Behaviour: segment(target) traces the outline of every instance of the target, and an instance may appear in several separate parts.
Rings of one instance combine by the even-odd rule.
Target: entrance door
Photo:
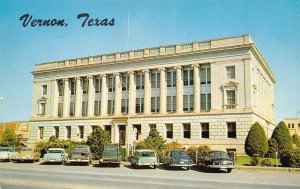
[[[123,146],[125,145],[125,140],[126,131],[125,127],[126,129],[125,125],[119,125],[119,144]]]

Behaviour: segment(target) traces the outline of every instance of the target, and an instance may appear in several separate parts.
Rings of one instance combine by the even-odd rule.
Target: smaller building
[[[285,123],[288,127],[291,135],[298,134],[300,137],[300,118],[285,118],[284,121]]]
[[[12,122],[8,122],[0,123],[0,135],[1,137],[6,128],[10,128],[14,130],[21,142],[26,147],[29,136],[29,122],[27,121],[14,121]]]

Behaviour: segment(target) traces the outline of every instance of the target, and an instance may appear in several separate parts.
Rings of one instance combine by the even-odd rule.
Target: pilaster
[[[150,80],[149,72],[151,71],[147,70],[143,70],[145,80],[144,78],[144,114],[150,114],[151,110],[150,112],[151,104],[151,99],[150,101],[151,97]]]
[[[94,80],[93,76],[89,76],[87,77],[88,79],[88,116],[90,116],[90,117],[94,115],[94,107],[95,95]]]
[[[178,66],[173,69],[176,69],[176,112],[179,113],[183,112],[183,90],[182,73],[182,67],[180,66]]]
[[[167,91],[166,84],[166,75],[165,77],[166,69],[164,68],[159,68],[160,74],[160,113],[162,114],[166,113],[166,89]]]
[[[63,104],[63,117],[68,117],[69,115],[69,106],[70,102],[69,101],[70,96],[69,91],[69,80],[70,79],[66,78],[64,80],[63,78],[64,84],[64,89]]]
[[[75,78],[76,82],[76,89],[75,104],[75,117],[80,117],[81,115],[82,97],[81,81],[81,79],[82,78],[79,77]]]
[[[129,115],[134,115],[135,113],[136,97],[136,86],[134,76],[135,78],[135,72],[131,71],[130,73],[129,71],[129,83],[130,81],[129,87],[130,85],[129,90]]]
[[[122,86],[120,80],[120,74],[118,73],[116,73],[114,74],[115,78],[115,93],[114,91],[115,96],[114,103],[115,103],[114,106],[115,104],[114,111],[114,115],[121,115],[121,92]]]
[[[100,114],[101,116],[106,115],[107,115],[107,94],[108,92],[106,79],[107,77],[107,75],[102,75],[100,76],[101,78],[101,83],[102,81],[101,86],[101,109]]]

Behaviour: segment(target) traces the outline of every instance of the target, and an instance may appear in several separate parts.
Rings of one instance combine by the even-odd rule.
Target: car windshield
[[[86,148],[75,148],[73,152],[74,153],[89,153],[88,149]]]
[[[216,151],[214,152],[210,152],[209,155],[211,158],[220,158],[218,157],[225,158],[229,158],[228,154],[224,152],[220,152]]]
[[[115,146],[107,146],[103,148],[105,149],[104,150],[103,155],[108,156],[114,156],[118,154],[118,148]]]
[[[186,152],[182,151],[172,151],[171,154],[172,157],[181,156],[187,157],[188,156]]]
[[[0,148],[0,151],[5,151],[14,152],[14,148]]]
[[[149,157],[155,157],[155,153],[152,151],[144,151],[140,152],[142,151],[138,152],[137,150],[136,155],[136,156]]]
[[[32,151],[32,149],[30,148],[22,148],[21,151]]]
[[[48,150],[48,153],[62,153],[62,151],[60,150]]]

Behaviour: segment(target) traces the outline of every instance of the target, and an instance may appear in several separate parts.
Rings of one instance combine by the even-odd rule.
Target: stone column
[[[69,102],[70,104],[69,100],[70,96],[69,91],[69,79],[67,78],[62,80],[65,82],[64,83],[64,90],[63,105],[63,117],[68,117],[69,115]]]
[[[95,95],[94,80],[93,76],[89,76],[87,77],[88,79],[88,115],[89,117],[94,116],[94,107]]]
[[[151,112],[151,91],[150,86],[151,88],[150,81],[150,76],[149,72],[151,71],[148,70],[143,70],[144,76],[144,114],[150,114]]]
[[[101,83],[102,81],[101,86],[101,110],[100,114],[101,116],[106,115],[107,115],[107,96],[108,90],[106,81],[107,75],[103,75],[99,76],[101,77]]]
[[[180,66],[178,66],[173,69],[176,69],[176,112],[178,113],[183,112],[183,90],[182,73],[182,67]]]
[[[194,95],[194,112],[200,112],[200,85],[199,70],[199,66],[198,64],[194,64],[193,66],[192,64],[193,69],[193,73],[194,87],[193,85],[194,93],[193,91]]]
[[[82,96],[81,82],[81,78],[80,77],[76,77],[78,78],[75,78],[76,82],[76,90],[75,105],[75,117],[79,117],[81,116]]]
[[[129,76],[129,83],[130,81],[129,87],[130,85],[129,90],[129,115],[134,115],[135,113],[136,97],[136,87],[135,80],[134,76],[135,78],[135,73],[132,71],[127,73],[131,74]]]
[[[166,113],[166,89],[167,91],[166,84],[166,77],[165,72],[166,74],[166,69],[164,68],[159,68],[160,74],[160,112],[161,114]]]
[[[115,108],[114,106],[114,115],[121,115],[121,93],[122,85],[120,81],[120,74],[118,73],[116,73],[114,74],[115,78],[115,89],[114,96],[115,94],[114,104]]]
[[[53,97],[52,102],[53,102],[52,107],[53,108],[52,111],[52,115],[53,117],[57,117],[58,115],[58,85],[57,80],[53,80],[52,83],[53,88],[52,95],[52,99]]]

